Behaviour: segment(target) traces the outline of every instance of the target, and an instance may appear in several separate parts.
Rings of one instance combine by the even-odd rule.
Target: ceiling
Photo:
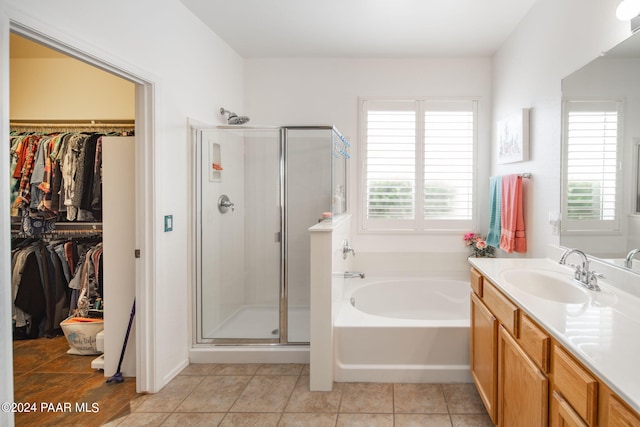
[[[276,57],[433,57],[489,56],[497,50],[537,0],[180,0],[188,8],[239,54],[245,58]]]

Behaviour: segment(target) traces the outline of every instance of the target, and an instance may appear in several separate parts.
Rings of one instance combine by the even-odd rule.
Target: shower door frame
[[[288,188],[286,155],[288,142],[288,130],[327,130],[341,135],[334,126],[325,125],[313,126],[300,126],[260,127],[224,125],[213,127],[202,127],[196,126],[192,127],[194,145],[193,162],[195,169],[194,173],[195,207],[194,219],[195,223],[194,235],[196,253],[194,258],[195,280],[194,304],[196,308],[194,318],[196,325],[194,332],[194,346],[226,346],[249,345],[274,346],[308,346],[311,342],[288,342],[288,288],[287,265],[287,239],[288,233],[287,218],[288,214],[287,195]],[[201,201],[203,169],[201,157],[203,153],[203,132],[208,131],[241,130],[278,130],[279,168],[279,196],[280,226],[279,237],[280,251],[279,282],[279,338],[203,338],[202,317],[204,306],[202,295],[202,222]]]
[[[288,184],[287,175],[287,141],[288,131],[286,127],[281,127],[279,131],[279,172],[280,207],[280,233],[279,237],[280,245],[280,285],[279,326],[280,328],[279,345],[291,345],[288,341],[288,289],[287,266],[287,240],[288,236],[287,215],[287,188]]]

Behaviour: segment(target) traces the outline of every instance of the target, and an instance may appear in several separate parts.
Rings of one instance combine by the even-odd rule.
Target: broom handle
[[[134,300],[128,326],[126,332],[124,340],[123,347],[120,357],[117,369],[117,373],[121,371],[121,366],[123,361],[130,332],[135,314],[135,308],[136,304],[135,299]]]

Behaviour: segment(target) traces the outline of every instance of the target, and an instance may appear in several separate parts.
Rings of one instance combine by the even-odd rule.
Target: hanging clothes
[[[18,339],[30,339],[42,336],[50,337],[62,334],[59,324],[70,315],[75,315],[74,311],[78,306],[78,297],[82,291],[86,296],[86,306],[90,308],[97,299],[102,300],[103,287],[102,268],[102,243],[99,236],[90,238],[56,239],[48,242],[42,239],[13,239],[12,244],[12,274],[14,337]]]
[[[45,299],[41,279],[40,272],[35,253],[36,247],[32,245],[26,247],[12,255],[12,279],[13,301],[13,319],[15,323],[14,337],[17,339],[38,338],[39,334],[38,328],[41,321],[45,315]]]
[[[20,219],[24,224],[24,233],[34,232],[38,235],[38,227],[28,224],[29,219],[90,222],[101,221],[102,209],[101,169],[102,165],[101,140],[103,133],[83,133],[35,134],[11,134],[11,216]]]
[[[63,230],[56,234],[56,223],[67,222],[100,222],[102,217],[102,139],[104,135],[115,136],[131,134],[125,125],[113,125],[124,129],[112,129],[107,133],[70,129],[57,132],[34,132],[27,129],[22,133],[12,132],[10,136],[10,184],[12,228],[21,237],[12,239],[12,286],[14,338],[23,339],[63,334],[59,323],[71,315],[88,316],[87,311],[95,306],[95,301],[103,302],[103,251],[101,236],[69,238]],[[89,315],[97,315],[93,309]]]

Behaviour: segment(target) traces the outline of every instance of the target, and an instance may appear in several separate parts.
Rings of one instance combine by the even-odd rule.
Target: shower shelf
[[[210,161],[211,167],[209,175],[209,180],[212,182],[218,182],[222,181],[222,177],[221,156],[221,147],[219,143],[210,142]]]

